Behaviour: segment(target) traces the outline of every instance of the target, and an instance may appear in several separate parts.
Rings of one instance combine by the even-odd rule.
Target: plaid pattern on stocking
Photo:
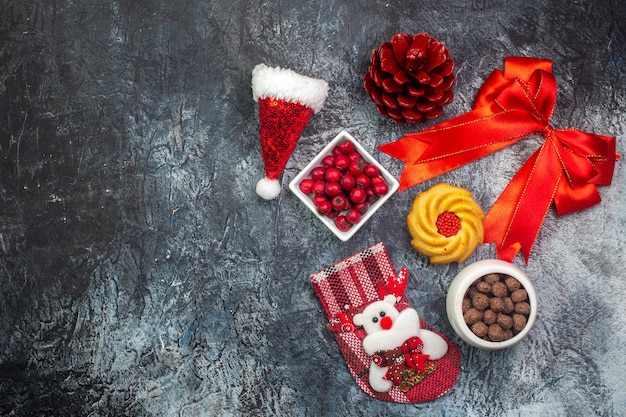
[[[356,326],[352,323],[353,316],[364,309],[368,304],[382,299],[379,293],[379,286],[384,285],[388,277],[396,277],[396,272],[382,241],[339,262],[324,268],[309,277],[329,321],[328,328],[333,332],[348,367],[358,386],[366,393],[380,400],[403,403],[414,403],[432,400],[442,395],[450,389],[457,379],[460,367],[460,356],[457,348],[449,339],[431,328],[420,318],[421,328],[433,331],[445,339],[448,345],[448,351],[443,358],[434,361],[426,360],[426,367],[433,365],[437,369],[406,391],[395,385],[386,393],[374,392],[369,383],[369,369],[373,358],[363,350],[363,340],[367,335],[364,329]],[[394,307],[400,311],[412,306],[403,294]]]

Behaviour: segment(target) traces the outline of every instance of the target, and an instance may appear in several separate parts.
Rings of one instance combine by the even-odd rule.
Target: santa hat
[[[278,197],[280,191],[280,184],[278,180],[297,143],[300,136],[313,115],[321,110],[328,93],[328,85],[324,80],[312,78],[298,74],[291,70],[259,64],[252,70],[252,88],[254,100],[258,103],[261,149],[266,176],[257,182],[256,193],[268,200]]]

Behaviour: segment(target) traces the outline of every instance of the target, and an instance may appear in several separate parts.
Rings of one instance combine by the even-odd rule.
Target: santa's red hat
[[[268,200],[278,197],[280,191],[279,178],[298,141],[301,134],[313,115],[321,110],[328,93],[328,85],[324,80],[316,79],[301,75],[291,70],[259,64],[252,70],[252,88],[254,100],[258,103],[261,149],[266,176],[257,182],[256,193]]]

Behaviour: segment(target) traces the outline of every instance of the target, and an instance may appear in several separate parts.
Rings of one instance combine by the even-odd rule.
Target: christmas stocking
[[[333,332],[348,367],[356,382],[365,393],[380,400],[403,403],[417,403],[436,399],[445,393],[455,384],[460,368],[460,356],[457,348],[451,341],[421,320],[404,295],[404,291],[408,277],[408,271],[403,267],[397,276],[383,243],[379,243],[322,270],[309,277],[329,321],[328,328]]]

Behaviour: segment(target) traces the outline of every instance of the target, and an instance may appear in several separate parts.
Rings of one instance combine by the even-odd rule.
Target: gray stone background
[[[287,184],[330,139],[346,128],[398,178],[403,165],[374,148],[425,126],[399,126],[379,116],[361,87],[370,52],[397,32],[428,32],[448,45],[456,64],[455,101],[446,108],[440,121],[468,111],[482,82],[509,54],[552,58],[559,89],[553,124],[617,137],[619,153],[624,151],[626,5],[621,1],[444,1],[182,1],[3,0],[0,5],[0,414],[8,416],[560,416],[617,416],[626,415],[625,227],[626,185],[623,159],[616,166],[613,186],[600,188],[602,203],[590,209],[560,218],[550,210],[528,265],[518,256],[514,263],[526,270],[535,284],[540,303],[538,320],[528,339],[506,351],[486,352],[467,346],[453,334],[444,310],[446,291],[457,271],[470,262],[496,256],[492,246],[484,245],[463,265],[434,266],[411,248],[404,220],[415,194],[442,180],[469,189],[486,210],[542,139],[532,138],[395,196],[349,242],[340,242],[287,188]],[[431,403],[408,405],[384,403],[364,395],[351,379],[308,280],[310,273],[383,240],[397,269],[406,265],[411,274],[407,294],[424,319],[459,343],[463,366],[457,383],[447,395]],[[258,63],[287,67],[329,81],[330,93],[324,109],[309,123],[284,173],[281,197],[268,203],[255,196],[254,185],[263,172],[258,139],[258,118],[250,87],[251,69]]]

